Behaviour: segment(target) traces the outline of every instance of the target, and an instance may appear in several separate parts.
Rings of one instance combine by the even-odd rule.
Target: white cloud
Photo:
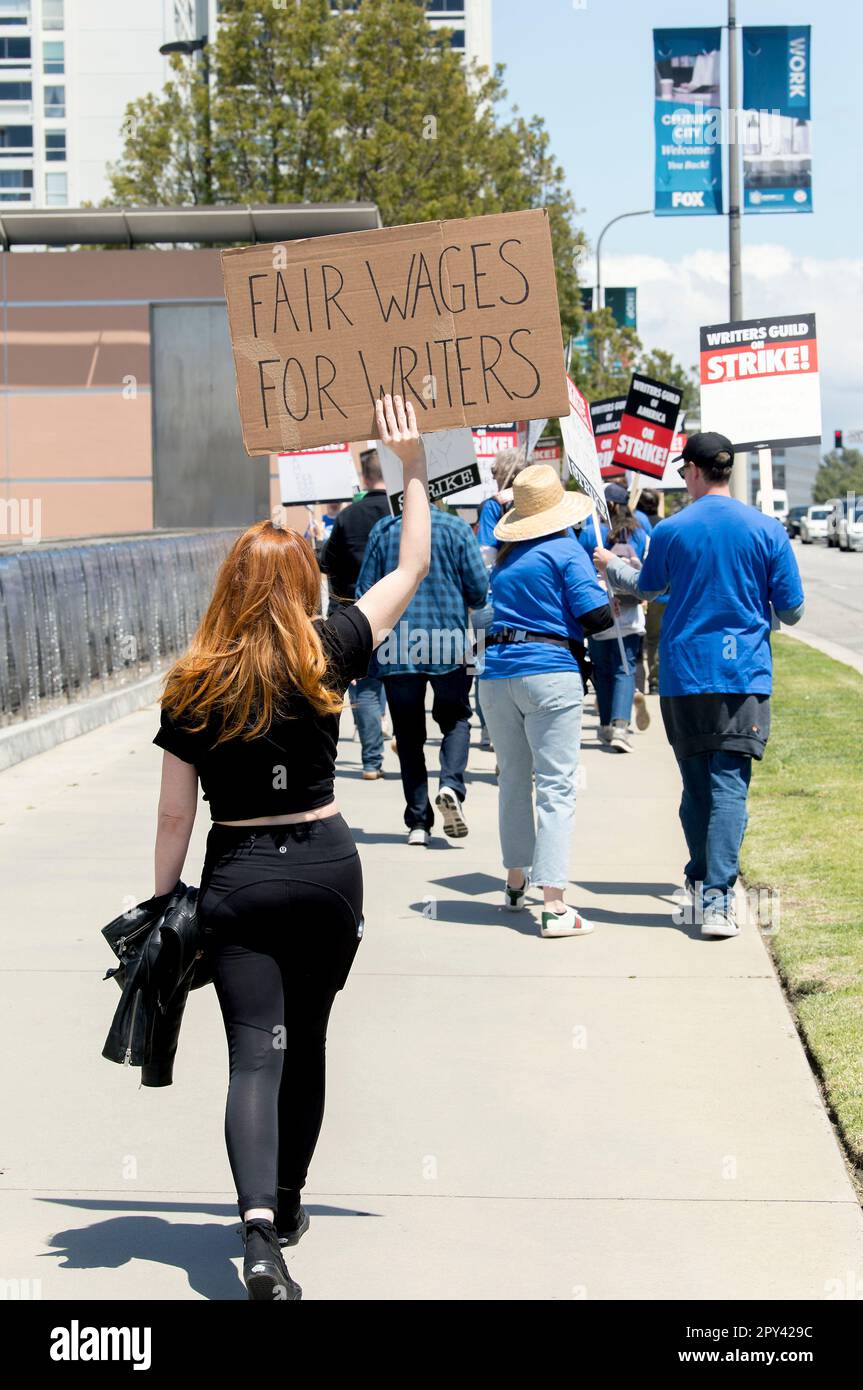
[[[833,428],[863,428],[863,311],[863,259],[822,259],[796,256],[783,245],[761,244],[743,249],[743,296],[745,317],[815,311],[817,318],[824,436],[832,438]],[[602,265],[604,285],[635,285],[638,289],[638,332],[646,348],[664,347],[686,366],[697,362],[699,326],[728,320],[727,255],[701,248],[676,261],[641,254],[604,256]],[[586,260],[581,272],[582,283],[593,283],[594,265]]]

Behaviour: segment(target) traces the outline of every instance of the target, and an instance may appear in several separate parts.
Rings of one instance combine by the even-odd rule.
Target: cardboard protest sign
[[[568,460],[569,468],[579,487],[590,497],[603,520],[608,521],[609,515],[602,482],[594,437],[592,432],[589,407],[585,398],[572,381],[567,377],[570,405],[569,416],[560,420],[561,433]]]
[[[619,471],[619,467],[614,467],[613,462],[616,440],[626,403],[626,397],[610,397],[590,403],[590,417],[600,464],[600,473],[603,478]]]
[[[725,433],[738,451],[766,447],[784,447],[821,442],[821,406],[815,314],[803,314],[742,321],[700,328],[701,428]]]
[[[278,465],[281,504],[286,506],[303,503],[349,500],[359,488],[359,478],[349,444],[330,444],[311,450],[278,454]]]
[[[474,447],[472,435],[469,428],[436,432],[423,438],[426,455],[430,499],[434,501],[465,489],[474,487],[480,482],[480,471]],[[387,446],[378,441],[376,445],[381,464],[385,486],[392,510],[396,514],[400,514],[403,507],[403,473],[401,461]]]
[[[222,262],[245,450],[251,456],[375,436],[374,401],[383,393],[399,394],[413,402],[421,432],[489,423],[508,416],[557,416],[567,410],[562,340],[547,210],[535,210],[418,224],[222,251]]]
[[[678,388],[635,373],[631,380],[626,404],[619,428],[612,462],[654,478],[661,478],[664,472],[683,394]]]

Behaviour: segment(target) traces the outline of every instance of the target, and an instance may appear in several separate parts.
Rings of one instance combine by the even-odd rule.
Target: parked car
[[[848,552],[855,550],[863,550],[863,499],[855,497],[846,501],[838,521],[837,532],[839,549]]]
[[[800,522],[800,538],[803,544],[811,544],[815,541],[826,541],[828,522],[834,510],[827,504],[815,504],[807,508],[804,516]]]
[[[786,522],[786,529],[789,536],[792,539],[800,536],[800,521],[806,514],[809,508],[805,505],[799,505],[790,508]]]
[[[789,512],[787,491],[780,489],[774,489],[773,496],[773,513],[784,525],[787,521]],[[759,490],[756,495],[755,504],[757,508],[761,509],[761,491]]]
[[[839,540],[839,521],[845,506],[845,501],[841,498],[831,498],[824,505],[831,509],[827,522],[826,537],[826,543],[829,549],[838,546]]]

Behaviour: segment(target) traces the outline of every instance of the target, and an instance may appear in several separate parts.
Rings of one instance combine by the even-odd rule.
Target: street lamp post
[[[603,228],[597,241],[596,252],[596,302],[594,308],[598,310],[603,307],[602,302],[601,257],[601,250],[603,238],[612,225],[625,218],[647,215],[652,215],[653,209],[641,210],[620,214],[610,220]]]
[[[729,318],[732,322],[741,320],[743,316],[741,245],[740,173],[737,117],[739,101],[739,82],[738,78],[736,0],[728,0],[728,176],[729,198],[728,220],[729,228]],[[730,480],[731,495],[745,503],[749,498],[748,455],[739,452],[735,457]]]
[[[204,122],[202,158],[204,175],[204,190],[206,204],[213,204],[210,90],[210,72],[208,46],[208,36],[204,35],[196,39],[171,41],[160,46],[159,53],[165,56],[175,53],[191,56],[197,52],[201,52],[201,67],[204,86]]]

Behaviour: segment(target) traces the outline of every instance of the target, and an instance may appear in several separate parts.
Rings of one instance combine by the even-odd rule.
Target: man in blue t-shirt
[[[639,572],[600,546],[593,554],[598,567],[635,596],[650,599],[669,592],[660,642],[659,694],[667,736],[680,765],[683,787],[680,815],[690,855],[686,870],[686,888],[702,918],[702,934],[717,938],[739,934],[733,908],[740,849],[747,820],[747,797],[753,758],[761,759],[769,735],[772,670],[770,635],[773,619],[793,625],[802,617],[804,596],[797,564],[785,529],[779,521],[731,497],[729,484],[735,448],[725,436],[710,431],[692,434],[678,460],[692,504],[656,528],[643,568]]]

